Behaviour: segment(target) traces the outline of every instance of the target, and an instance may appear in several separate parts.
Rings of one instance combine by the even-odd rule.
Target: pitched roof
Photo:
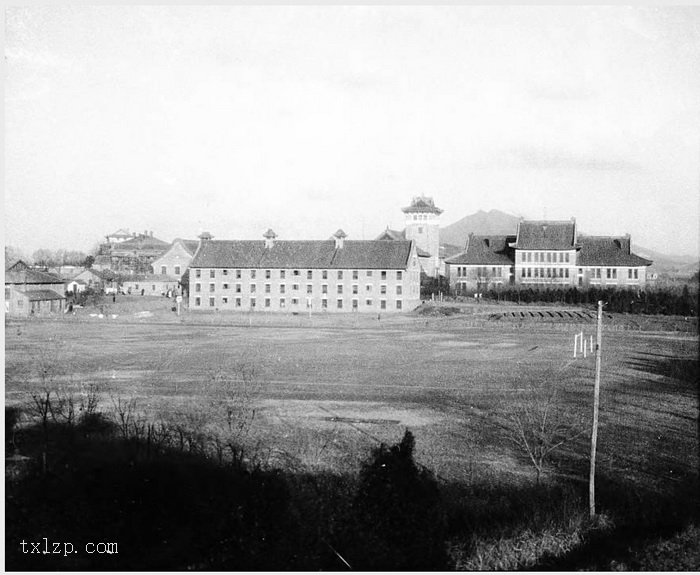
[[[190,255],[194,255],[199,245],[199,240],[185,240],[181,238],[176,238],[173,242],[173,247],[178,241],[183,247]]]
[[[23,269],[25,270],[14,271],[6,270],[5,277],[5,284],[63,284],[64,280],[56,275],[32,269]]]
[[[611,266],[634,267],[647,266],[652,264],[652,261],[631,253],[629,236],[579,236],[578,241],[581,248],[578,257],[578,265],[585,266]]]
[[[122,228],[111,234],[108,234],[107,237],[132,237],[132,234],[128,231],[130,230],[126,229]]]
[[[20,259],[10,266],[6,268],[6,272],[9,271],[20,271],[30,269],[30,268],[31,267],[22,260]]]
[[[40,301],[53,300],[66,299],[65,296],[58,293],[53,290],[45,289],[40,289],[36,290],[27,290],[20,292],[28,297],[29,301]]]
[[[122,242],[114,246],[114,250],[127,250],[131,249],[135,250],[158,249],[166,250],[170,247],[170,243],[164,241],[154,237],[141,234],[141,235]]]
[[[469,234],[465,251],[446,260],[446,263],[454,265],[512,265],[514,261],[514,253],[509,244],[515,240],[515,236],[490,236]]]
[[[346,240],[342,248],[336,248],[334,240],[276,241],[271,248],[265,248],[265,241],[247,240],[210,240],[204,243],[191,262],[190,267],[197,268],[244,268],[253,269],[268,268],[343,269],[405,269],[411,252],[411,241],[402,241],[390,242],[378,240]]]
[[[401,209],[405,213],[425,213],[427,212],[439,215],[444,211],[437,207],[436,208],[432,197],[423,196],[413,197],[410,206]]]
[[[387,227],[386,230],[381,233],[375,240],[405,240],[405,229],[400,231],[396,230],[392,230]]]
[[[519,249],[540,249],[557,250],[576,249],[575,241],[576,237],[575,228],[575,220],[569,221],[521,221],[518,225],[517,238],[515,243],[512,247]]]

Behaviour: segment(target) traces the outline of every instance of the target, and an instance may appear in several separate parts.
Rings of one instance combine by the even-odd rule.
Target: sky
[[[609,235],[631,233],[633,243],[669,254],[698,256],[700,217],[700,7],[357,6],[99,6],[8,7],[5,16],[5,242],[29,254],[39,248],[89,250],[115,230],[152,231],[159,239],[195,238],[205,229],[218,239],[258,239],[270,227],[283,239],[327,239],[340,227],[353,239],[373,239],[387,227],[403,229],[403,212],[413,196],[430,195],[442,210],[442,226],[479,210],[497,209],[530,219],[567,219],[574,216],[582,233]]]

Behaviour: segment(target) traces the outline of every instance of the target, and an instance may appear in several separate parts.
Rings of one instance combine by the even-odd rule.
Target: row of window
[[[532,278],[530,277],[539,278],[569,278],[569,268],[529,268],[521,268],[521,277],[526,278]]]
[[[217,270],[222,277],[227,277],[230,275],[235,275],[235,279],[242,279],[243,270],[239,269],[234,270],[224,269],[209,269],[209,276],[212,280],[217,277]],[[272,279],[272,270],[264,270],[248,269],[250,279],[257,279],[257,271],[263,271],[265,279]],[[288,269],[277,270],[279,274],[279,279],[286,279]],[[306,270],[306,279],[311,281],[314,277],[314,270],[310,270]],[[360,275],[360,270],[352,270],[352,280],[358,280]],[[379,276],[381,280],[386,280],[388,272],[385,270],[379,270]],[[291,270],[291,277],[302,277],[301,270]],[[400,269],[395,272],[397,281],[402,281],[403,277],[403,273]],[[337,270],[337,279],[340,280],[344,279],[344,270]],[[364,277],[373,277],[374,270],[364,270]],[[328,279],[328,270],[320,270],[321,276],[321,279]],[[195,278],[202,278],[202,270],[198,268],[195,271]],[[315,270],[318,274],[319,270]]]
[[[570,252],[521,252],[520,262],[551,263],[570,263]]]
[[[181,275],[181,267],[179,266],[175,266],[174,269],[174,275],[178,276]],[[168,275],[167,272],[167,266],[161,266],[161,275]]]
[[[314,293],[313,284],[306,284],[306,294],[311,295]],[[233,284],[235,293],[242,293],[242,283]],[[284,295],[287,291],[286,284],[279,284],[279,293]],[[249,284],[249,293],[257,293],[257,284]],[[272,284],[264,284],[264,293],[272,293]],[[379,286],[380,294],[387,294],[387,285],[383,284]],[[354,283],[351,287],[352,291],[355,295],[359,293],[359,285]],[[340,284],[336,286],[336,294],[343,294],[344,286]],[[328,284],[321,285],[321,294],[328,294]],[[394,287],[396,295],[402,295],[402,286],[398,285]],[[364,292],[371,293],[373,289],[373,284],[366,284]],[[202,292],[202,283],[195,283],[195,292]],[[216,292],[216,283],[209,283],[209,292]],[[292,284],[291,288],[293,292],[300,291],[300,284]],[[227,290],[231,289],[231,284],[227,283],[222,283],[222,289]]]
[[[233,302],[235,308],[243,308],[242,297],[234,297]],[[263,303],[263,308],[272,308],[272,298],[264,298]],[[343,309],[344,305],[344,300],[340,298],[336,300],[336,309]],[[257,298],[251,297],[248,303],[251,308],[257,307]],[[351,304],[353,310],[359,309],[359,299],[352,299]],[[216,307],[216,297],[208,297],[209,307]],[[394,300],[395,309],[402,310],[402,300]],[[221,297],[221,305],[228,305],[231,301],[229,297]],[[279,298],[279,308],[286,308],[286,298]],[[321,299],[321,309],[328,309],[328,299]],[[381,298],[380,303],[380,309],[387,309],[387,300]],[[201,297],[195,297],[195,307],[202,307],[202,301]],[[368,298],[363,301],[365,305],[371,307],[374,305],[374,301]],[[299,304],[299,298],[291,298],[291,305],[295,306]],[[310,300],[307,297],[306,304],[307,309],[312,307]]]

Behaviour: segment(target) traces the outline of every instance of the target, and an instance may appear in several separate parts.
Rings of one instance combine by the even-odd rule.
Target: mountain
[[[631,249],[633,253],[653,261],[653,263],[650,267],[650,272],[679,276],[690,276],[697,271],[700,266],[698,259],[691,256],[681,256],[664,254],[632,243]]]
[[[454,223],[440,229],[440,237],[441,243],[443,242],[464,248],[468,234],[473,233],[479,235],[500,235],[515,234],[517,230],[517,225],[521,218],[496,210],[491,210],[487,212],[481,210],[471,215],[466,216]]]

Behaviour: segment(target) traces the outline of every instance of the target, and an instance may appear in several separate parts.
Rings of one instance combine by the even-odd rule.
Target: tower
[[[406,239],[414,241],[419,251],[419,256],[424,272],[430,277],[438,277],[440,266],[439,251],[440,241],[439,237],[440,217],[442,210],[435,206],[432,197],[419,196],[412,199],[411,205],[402,209],[406,216],[405,225],[405,233]]]

